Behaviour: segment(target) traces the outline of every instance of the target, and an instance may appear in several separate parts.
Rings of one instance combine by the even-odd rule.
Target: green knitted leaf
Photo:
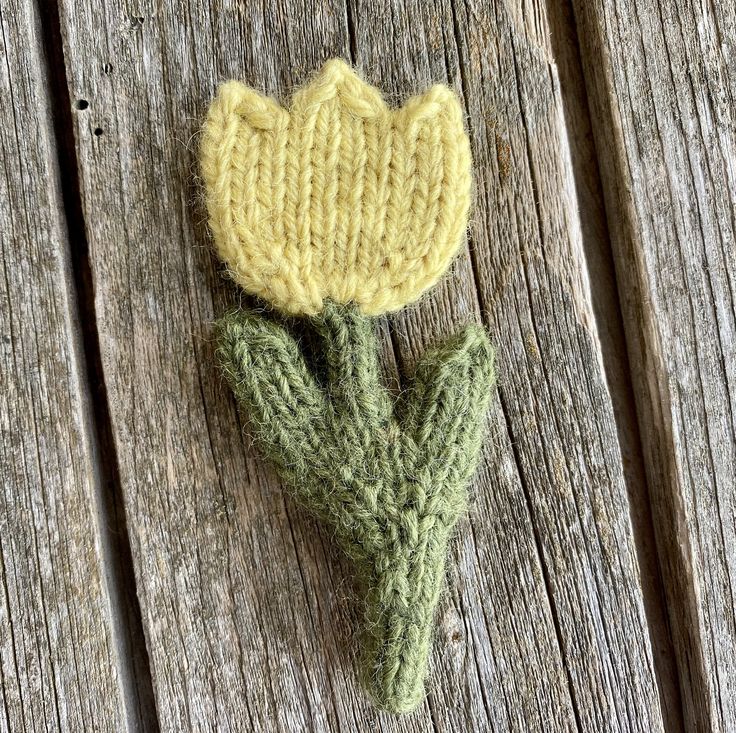
[[[436,349],[429,350],[419,362],[409,390],[396,402],[382,384],[373,322],[350,306],[328,303],[322,313],[308,319],[319,335],[322,381],[311,374],[299,346],[284,328],[257,314],[239,311],[228,314],[218,324],[218,353],[223,368],[250,421],[263,453],[273,462],[297,499],[332,527],[343,549],[354,560],[365,586],[365,635],[363,669],[366,685],[378,705],[393,712],[407,712],[421,702],[436,605],[443,587],[448,538],[466,503],[466,489],[477,464],[488,403],[494,378],[492,349],[484,329],[471,324]]]

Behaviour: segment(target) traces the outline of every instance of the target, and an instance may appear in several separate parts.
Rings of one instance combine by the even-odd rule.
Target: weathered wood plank
[[[0,486],[0,731],[120,731],[128,729],[110,597],[105,578],[99,511],[99,481],[95,471],[70,260],[70,252],[63,212],[40,28],[35,3],[21,1],[3,5],[0,17],[0,247],[3,276],[0,280]]]
[[[549,29],[543,4],[457,3],[454,10],[444,3],[402,3],[401,10],[381,17],[380,3],[361,2],[354,22],[372,41],[372,49],[361,57],[360,32],[355,46],[361,63],[404,89],[416,74],[437,77],[448,73],[465,94],[478,182],[477,207],[471,232],[473,258],[457,264],[454,278],[435,300],[401,320],[400,332],[409,344],[418,344],[448,321],[478,307],[471,294],[477,284],[480,305],[498,343],[501,399],[539,546],[579,726],[585,730],[658,730],[662,723],[630,525],[615,423],[603,372],[587,283],[557,77],[547,44]],[[391,55],[384,54],[385,26],[402,40]]]
[[[344,5],[328,4],[300,14],[300,24],[288,8],[276,13],[270,3],[248,5],[248,10],[183,4],[163,8],[143,5],[132,14],[109,6],[67,3],[61,6],[71,98],[90,102],[77,116],[77,138],[102,352],[153,677],[161,726],[165,730],[350,730],[387,724],[362,698],[350,662],[353,629],[346,576],[313,523],[291,504],[243,435],[234,403],[215,366],[210,324],[233,300],[210,251],[202,209],[191,209],[200,195],[191,176],[196,170],[196,132],[219,80],[232,76],[282,89],[293,72],[297,80],[332,54],[346,54],[348,47]],[[415,721],[396,724],[396,729],[426,729],[430,719],[426,709]]]
[[[736,567],[734,512],[736,476],[736,382],[734,274],[736,270],[734,209],[736,205],[736,142],[734,108],[736,101],[736,7],[727,1],[666,3],[655,0],[574,3],[618,276],[652,501],[659,552],[668,592],[670,621],[674,633],[687,730],[728,731],[736,729],[736,622],[734,586]]]
[[[675,655],[668,621],[664,586],[659,565],[639,430],[613,259],[606,218],[603,195],[572,7],[568,4],[551,0],[547,3],[553,52],[560,79],[565,122],[569,142],[581,222],[581,233],[589,277],[594,286],[591,290],[592,302],[605,370],[617,425],[641,579],[641,584],[659,689],[665,729],[669,733],[682,733],[683,725]]]
[[[521,7],[510,13],[502,3],[452,6],[446,3],[250,3],[246,6],[190,3],[136,6],[135,12],[67,0],[61,7],[71,98],[90,102],[77,116],[77,141],[102,352],[160,719],[163,729],[354,730],[660,730],[661,724],[615,429],[585,282],[555,71],[538,42],[547,32],[542,8],[529,9],[541,25],[530,34]],[[427,704],[409,718],[391,720],[368,707],[356,684],[348,652],[354,630],[345,565],[333,556],[328,537],[291,504],[243,437],[232,400],[215,369],[209,324],[237,295],[222,282],[207,244],[203,210],[189,208],[199,195],[194,180],[197,128],[218,81],[235,76],[283,98],[327,57],[352,55],[372,80],[402,96],[446,75],[466,95],[478,174],[478,204],[473,225],[473,258],[463,257],[435,296],[393,322],[397,359],[405,369],[428,341],[483,313],[498,343],[502,374],[501,400],[493,405],[493,436],[475,486],[472,518],[460,530],[447,601],[443,604]]]

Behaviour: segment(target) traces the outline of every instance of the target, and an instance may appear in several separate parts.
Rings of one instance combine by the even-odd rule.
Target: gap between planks
[[[683,710],[674,647],[668,622],[662,574],[655,538],[649,490],[645,474],[639,423],[635,403],[617,281],[600,177],[600,166],[593,139],[588,101],[581,60],[577,27],[570,0],[561,3],[547,0],[547,10],[553,57],[558,69],[563,107],[579,209],[586,268],[591,282],[597,283],[591,290],[592,305],[603,357],[605,374],[613,404],[631,512],[631,520],[642,582],[642,590],[665,726],[668,733],[684,731]]]
[[[44,56],[50,96],[54,111],[53,128],[60,173],[64,215],[67,228],[74,289],[70,318],[76,329],[76,348],[79,358],[81,383],[86,386],[85,419],[94,476],[94,497],[102,562],[111,605],[112,625],[128,730],[156,733],[159,729],[149,663],[135,581],[130,543],[121,493],[118,464],[114,443],[102,365],[85,221],[78,176],[78,163],[71,116],[71,100],[68,88],[58,2],[54,0],[46,6],[37,0],[45,51]]]

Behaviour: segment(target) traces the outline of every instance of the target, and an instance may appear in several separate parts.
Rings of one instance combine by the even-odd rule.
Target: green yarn
[[[237,311],[224,316],[218,325],[218,353],[223,369],[250,421],[262,452],[273,462],[297,499],[333,528],[337,540],[356,565],[365,588],[364,657],[362,667],[367,688],[379,706],[393,712],[408,712],[422,700],[435,611],[442,588],[449,533],[466,506],[466,489],[478,462],[488,402],[494,378],[492,349],[484,330],[472,324],[421,358],[409,389],[396,401],[382,384],[373,322],[353,307],[328,302],[322,312],[307,319],[319,335],[320,370],[311,371],[295,339],[280,325],[253,312]]]

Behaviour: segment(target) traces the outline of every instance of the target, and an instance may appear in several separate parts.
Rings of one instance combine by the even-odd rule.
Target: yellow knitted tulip
[[[233,277],[243,288],[288,313],[306,316],[288,325],[247,309],[226,314],[217,324],[218,358],[261,448],[300,503],[330,525],[332,533],[354,563],[365,599],[361,670],[370,695],[380,707],[395,712],[408,712],[422,702],[436,607],[442,591],[448,540],[466,504],[466,489],[478,460],[494,375],[492,347],[484,330],[473,323],[422,356],[399,401],[382,384],[378,343],[372,316],[397,309],[418,297],[441,277],[462,241],[470,203],[470,153],[458,100],[448,88],[437,85],[395,111],[389,110],[377,90],[365,84],[341,61],[330,61],[309,86],[294,95],[290,110],[235,81],[224,85],[210,108],[202,139],[201,164],[215,245]],[[300,327],[313,330],[313,351],[308,361],[292,331]]]
[[[296,94],[288,111],[272,100],[234,80],[223,85],[209,111],[202,138],[201,167],[206,186],[210,224],[216,247],[234,279],[245,289],[289,313],[314,315],[322,310],[325,300],[354,304],[367,316],[393,311],[414,300],[439,279],[456,253],[465,231],[471,195],[471,157],[458,100],[447,87],[438,85],[396,110],[389,110],[376,89],[366,84],[341,60],[329,61],[311,83]]]

